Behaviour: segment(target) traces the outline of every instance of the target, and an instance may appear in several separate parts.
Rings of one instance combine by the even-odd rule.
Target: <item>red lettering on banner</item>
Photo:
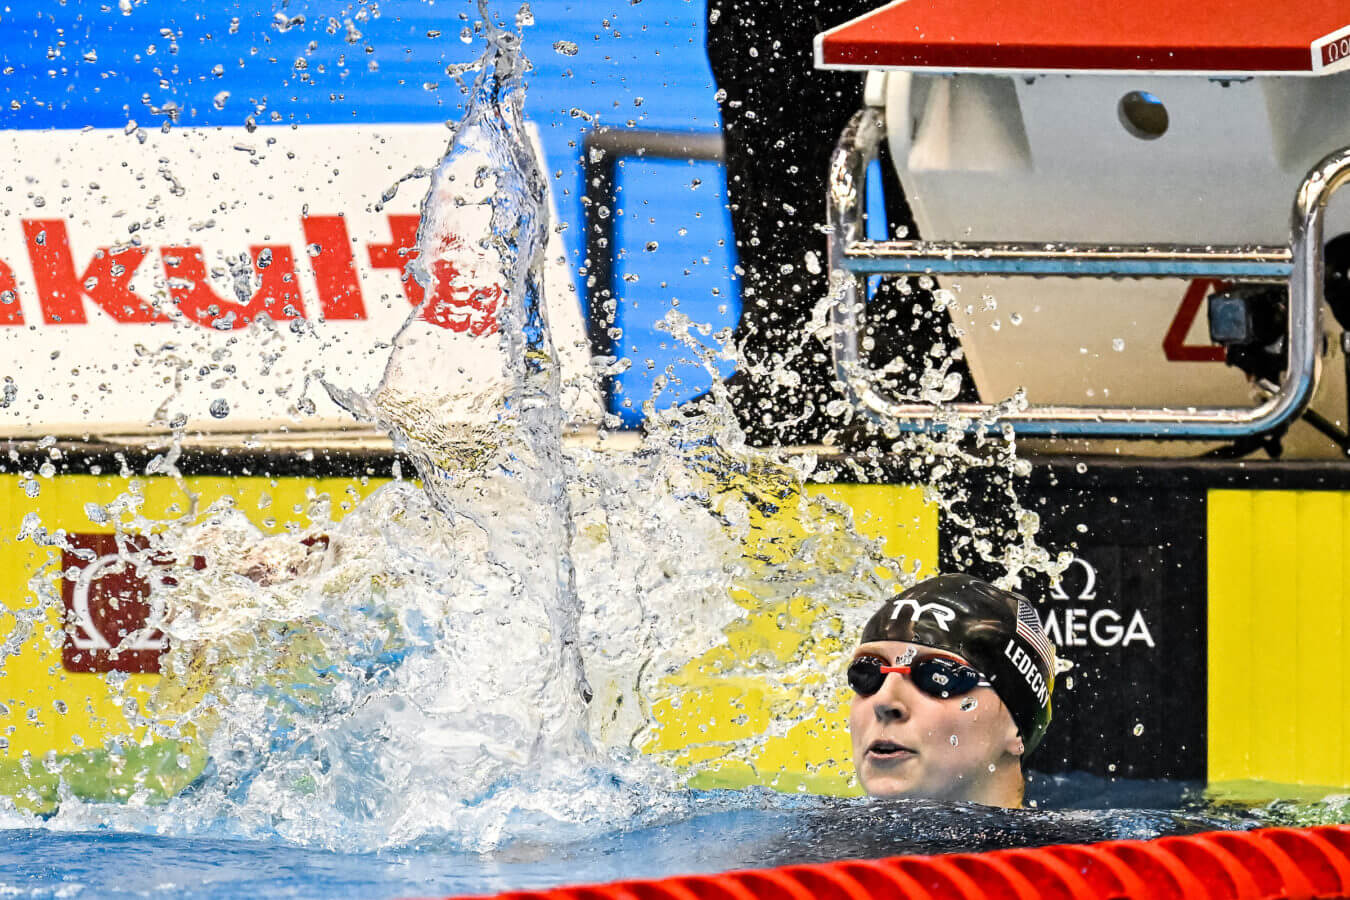
[[[22,325],[24,321],[22,310],[19,302],[16,282],[12,268],[6,263],[0,260],[0,326],[7,325]]]
[[[413,307],[420,307],[424,298],[423,287],[414,279],[410,266],[418,256],[416,248],[419,217],[415,215],[390,215],[388,217],[392,239],[390,244],[372,244],[368,246],[370,264],[377,269],[399,269],[404,294]]]
[[[322,311],[325,319],[365,320],[366,315],[350,240],[343,215],[331,216],[302,216],[302,223],[314,273]]]
[[[100,247],[81,276],[77,278],[65,222],[61,220],[23,220],[22,225],[36,283],[44,321],[51,324],[83,324],[87,322],[81,296],[85,294],[117,322],[126,323],[166,322],[171,321],[130,289],[130,281],[148,251],[144,248],[133,246],[114,252],[108,247]]]
[[[1215,345],[1190,345],[1185,343],[1188,334],[1206,297],[1224,283],[1216,280],[1198,279],[1191,282],[1169,327],[1162,344],[1166,359],[1170,361],[1212,362],[1224,362],[1227,353],[1223,347]]]
[[[428,323],[457,332],[479,337],[496,332],[498,328],[497,311],[506,294],[499,284],[482,285],[458,284],[454,281],[458,273],[453,264],[444,257],[462,245],[457,237],[451,236],[442,239],[439,257],[431,266],[436,293],[419,314]]]
[[[436,301],[424,311],[422,317],[429,323],[454,331],[479,337],[497,332],[499,325],[497,313],[506,293],[500,285],[495,284],[485,287],[456,287],[438,291]]]
[[[246,302],[225,300],[216,293],[208,282],[201,248],[197,246],[165,247],[160,250],[170,294],[186,317],[205,326],[221,330],[244,329],[263,313],[275,320],[294,319],[305,315],[291,248],[278,245],[252,245],[250,249],[252,267],[261,282]],[[259,261],[265,252],[270,254],[270,261],[260,266]]]
[[[22,220],[44,324],[87,324],[84,298],[89,298],[117,323],[168,323],[174,320],[131,290],[131,279],[150,250],[136,245],[115,251],[102,246],[78,277],[64,220]],[[249,248],[251,265],[244,299],[213,287],[200,245],[159,247],[170,297],[186,319],[218,331],[247,328],[260,314],[284,321],[306,315],[292,247],[284,245],[254,245]],[[449,235],[432,268],[436,296],[430,298],[413,276],[419,218],[415,215],[387,215],[392,239],[388,244],[369,244],[367,248],[372,268],[398,270],[406,298],[425,322],[478,337],[498,331],[498,312],[507,292],[500,284],[467,284],[453,261],[461,242]],[[368,318],[348,226],[343,215],[303,216],[301,222],[312,263],[322,316],[330,320],[363,320]],[[11,268],[0,260],[0,326],[25,323]]]
[[[388,215],[393,240],[390,244],[370,245],[368,249],[372,267],[399,269],[405,294],[411,305],[421,307],[418,316],[430,324],[479,337],[498,330],[497,312],[505,291],[497,284],[474,286],[453,284],[457,271],[449,259],[441,258],[432,264],[432,273],[436,286],[436,295],[423,307],[425,293],[422,287],[412,276],[411,263],[419,256],[416,249],[418,217],[414,215]],[[446,238],[442,250],[449,251],[458,247],[457,238]]]

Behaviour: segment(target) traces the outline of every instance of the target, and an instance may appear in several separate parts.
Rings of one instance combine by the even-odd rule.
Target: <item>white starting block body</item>
[[[883,107],[889,148],[923,241],[963,242],[1288,246],[1295,192],[1311,168],[1329,153],[1350,145],[1350,56],[1339,45],[1350,38],[1350,3],[1247,2],[1244,9],[1143,0],[1116,21],[1093,20],[1098,4],[1060,0],[1001,4],[997,13],[962,0],[906,0],[825,33],[816,40],[818,65],[869,70],[868,104]],[[950,276],[938,280],[958,295],[953,315],[983,401],[996,402],[1023,388],[1032,403],[1149,407],[1238,406],[1252,403],[1249,382],[1209,340],[1204,299],[1219,282],[1208,280],[1127,280]],[[1327,362],[1313,408],[1345,427],[1345,385],[1337,347]],[[1340,455],[1337,447],[1302,424],[1294,425],[1285,448],[1300,455]],[[1350,231],[1350,202],[1341,196],[1328,205],[1326,238]]]

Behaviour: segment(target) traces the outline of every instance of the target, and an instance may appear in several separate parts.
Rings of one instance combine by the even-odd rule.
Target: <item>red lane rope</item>
[[[927,856],[907,856],[876,860],[847,860],[817,864],[499,894],[496,900],[930,900],[1231,900],[1325,900],[1350,897],[1350,826],[1325,826],[1303,829],[1268,829],[1246,832],[1218,832],[1145,841],[1124,841]]]

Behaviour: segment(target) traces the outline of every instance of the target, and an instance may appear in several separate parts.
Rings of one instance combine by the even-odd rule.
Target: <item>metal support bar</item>
[[[1024,245],[1004,243],[863,242],[856,242],[847,247],[841,267],[856,274],[969,274],[1078,277],[1187,278],[1201,277],[1233,279],[1248,282],[1288,280],[1293,269],[1289,248],[1167,248],[1073,244]]]
[[[953,244],[907,241],[867,242],[864,227],[866,171],[886,133],[881,111],[867,107],[856,114],[844,131],[832,157],[828,187],[834,369],[848,399],[861,414],[880,425],[907,431],[959,429],[973,431],[1008,422],[1019,434],[1150,438],[1229,439],[1268,432],[1298,417],[1310,401],[1317,383],[1323,279],[1323,234],[1325,206],[1332,194],[1350,179],[1350,147],[1329,155],[1309,172],[1295,196],[1289,248],[1075,245]],[[924,273],[1099,277],[1205,277],[1265,281],[1289,279],[1290,299],[1287,329],[1288,366],[1276,393],[1257,407],[1189,407],[1181,409],[1092,406],[956,404],[917,403],[889,396],[859,352],[868,275]]]
[[[617,356],[610,332],[615,320],[619,292],[615,274],[618,171],[620,160],[631,157],[722,162],[724,153],[721,133],[676,132],[602,128],[586,133],[583,142],[583,200],[586,248],[584,268],[587,301],[587,332],[592,355],[598,357]],[[604,378],[600,386],[605,410],[609,409],[613,392],[610,378]]]

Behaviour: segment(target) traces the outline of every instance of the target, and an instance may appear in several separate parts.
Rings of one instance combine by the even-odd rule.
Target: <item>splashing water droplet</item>
[[[230,408],[228,401],[223,398],[217,398],[210,403],[209,408],[209,412],[212,417],[219,419],[223,419],[229,416]]]

